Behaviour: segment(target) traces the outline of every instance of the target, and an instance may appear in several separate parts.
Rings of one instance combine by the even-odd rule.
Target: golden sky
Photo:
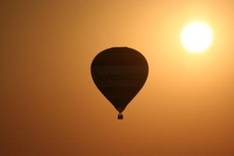
[[[60,156],[71,155],[82,156],[128,156],[132,155],[137,156],[230,156],[234,156],[234,104],[234,80],[234,54],[233,50],[234,32],[234,1],[230,0],[146,0],[142,1],[132,0],[85,0],[36,1],[0,1],[1,32],[0,61],[1,76],[0,121],[1,126],[0,135],[0,155],[35,156],[49,156],[53,155]],[[92,80],[90,72],[90,66],[93,59],[100,51],[115,46],[128,46],[141,52],[146,58],[149,64],[149,76],[143,88],[126,109],[124,113],[125,119],[119,122],[116,118],[117,112],[98,90]],[[202,54],[189,54],[182,46],[179,39],[182,28],[188,23],[196,20],[203,21],[213,28],[214,36],[212,47]]]

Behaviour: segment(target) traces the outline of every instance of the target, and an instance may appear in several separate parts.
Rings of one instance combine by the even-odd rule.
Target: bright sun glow
[[[210,47],[213,40],[213,35],[212,30],[207,24],[199,22],[195,22],[187,25],[183,28],[181,35],[181,42],[184,48],[188,50],[189,52],[194,53],[199,53],[203,52],[209,48]]]

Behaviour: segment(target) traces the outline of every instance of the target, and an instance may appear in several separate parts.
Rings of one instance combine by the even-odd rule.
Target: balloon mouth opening
[[[123,120],[123,115],[124,114],[120,113],[118,115],[118,120]]]

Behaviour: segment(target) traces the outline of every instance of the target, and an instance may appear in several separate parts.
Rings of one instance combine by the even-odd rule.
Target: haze
[[[150,1],[116,0],[40,1],[0,1],[1,23],[1,62],[0,135],[0,156],[52,156],[62,156],[156,156],[234,156],[234,120],[233,72],[234,62],[233,44],[234,28],[234,2],[230,0],[200,0]],[[143,88],[129,105],[124,113],[125,119],[119,122],[116,118],[117,112],[98,90],[92,80],[90,72],[90,65],[93,59],[100,51],[115,46],[128,46],[141,52],[146,58],[149,64],[149,76]],[[200,20],[206,22],[213,28],[215,37],[212,46],[207,52],[197,55],[189,54],[182,46],[180,42],[180,32],[184,25],[192,20]]]

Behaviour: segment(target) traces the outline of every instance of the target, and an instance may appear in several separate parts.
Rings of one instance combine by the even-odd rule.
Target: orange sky
[[[139,156],[234,156],[234,146],[234,104],[233,85],[234,73],[233,53],[234,29],[234,0],[199,0],[195,1],[181,0],[162,1],[150,0],[141,1],[133,0],[109,0],[48,1],[14,1],[0,1],[1,31],[1,91],[0,122],[1,126],[0,135],[0,155],[35,156],[49,156],[53,155],[60,156],[98,156]],[[117,113],[113,107],[101,94],[93,83],[90,72],[90,66],[91,62],[98,52],[114,46],[128,46],[141,52],[149,62],[149,76],[143,88],[130,104],[124,113],[126,118],[122,121],[115,120]],[[200,20],[208,23],[214,30],[214,44],[205,54],[189,54],[182,48],[179,38],[180,31],[185,24],[194,20]]]

